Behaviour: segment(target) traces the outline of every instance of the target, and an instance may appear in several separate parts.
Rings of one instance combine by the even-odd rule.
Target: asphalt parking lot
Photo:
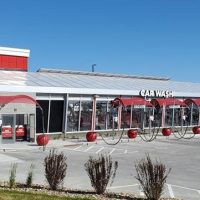
[[[112,186],[108,186],[107,190],[115,192],[133,192],[142,195],[142,192],[135,177],[136,173],[134,168],[135,162],[145,157],[147,152],[153,159],[157,159],[163,162],[167,167],[173,169],[169,175],[163,196],[181,198],[185,200],[200,200],[200,153],[199,155],[200,138],[194,138],[190,140],[183,140],[185,139],[178,140],[172,137],[168,138],[160,137],[151,142],[145,142],[138,138],[137,140],[128,140],[127,138],[123,138],[117,145],[107,145],[101,139],[96,143],[87,143],[80,140],[75,140],[70,146],[66,141],[66,144],[57,147],[58,151],[62,151],[68,156],[68,164],[67,175],[64,184],[65,187],[77,189],[92,189],[90,185],[90,181],[84,168],[84,163],[88,160],[89,156],[98,156],[98,154],[105,153],[111,155],[113,160],[117,160],[119,162],[119,166],[116,177]],[[34,183],[42,184],[46,184],[44,173],[44,168],[43,163],[44,157],[48,154],[50,147],[45,150],[35,148],[33,149],[12,149],[4,151],[0,151],[0,181],[8,181],[10,167],[12,163],[18,163],[17,172],[17,182],[25,182],[26,177],[31,163],[35,164],[34,173]],[[106,140],[113,144],[118,138],[113,139],[111,138]]]

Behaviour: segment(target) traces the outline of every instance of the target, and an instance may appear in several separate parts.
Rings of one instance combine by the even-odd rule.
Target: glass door
[[[1,137],[2,143],[14,143],[16,139],[15,132],[16,116],[17,115],[7,114],[2,114],[2,118],[1,131]]]

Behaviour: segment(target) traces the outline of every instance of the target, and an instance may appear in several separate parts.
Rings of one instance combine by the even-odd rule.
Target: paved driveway
[[[67,142],[57,146],[58,150],[64,152],[68,158],[68,165],[67,176],[65,180],[64,186],[71,188],[84,189],[91,189],[90,182],[84,168],[84,164],[87,160],[89,156],[96,156],[101,153],[106,153],[111,155],[113,159],[119,161],[119,166],[115,180],[112,186],[108,186],[108,190],[119,192],[132,192],[143,195],[135,176],[136,175],[134,166],[136,161],[144,157],[147,152],[153,159],[157,159],[165,163],[168,168],[173,168],[167,180],[167,182],[163,196],[177,197],[187,200],[200,200],[200,155],[199,151],[200,143],[200,138],[196,138],[189,140],[178,140],[172,137],[168,139],[161,137],[156,140],[148,143],[144,142],[139,139],[135,140],[130,140],[123,138],[121,142],[116,145],[107,145],[101,139],[96,143],[88,143],[81,141],[75,141],[69,145]],[[25,182],[29,167],[32,162],[35,166],[34,173],[34,183],[46,184],[44,176],[44,169],[43,162],[44,158],[48,153],[49,149],[48,146],[45,152],[40,149],[33,148],[25,149],[12,149],[0,152],[0,181],[4,181],[8,180],[10,167],[11,163],[18,163],[17,174],[17,181],[21,182]],[[113,143],[118,139],[109,139],[108,142]]]

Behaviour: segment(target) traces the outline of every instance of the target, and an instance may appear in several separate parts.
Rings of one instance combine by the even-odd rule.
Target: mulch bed
[[[106,192],[105,194],[101,195],[96,194],[94,191],[88,190],[77,190],[65,188],[55,191],[50,190],[50,189],[45,186],[38,185],[34,185],[30,188],[28,188],[23,184],[17,184],[16,188],[12,189],[11,189],[4,183],[5,184],[0,184],[0,189],[3,190],[11,190],[25,192],[38,193],[43,194],[60,196],[65,197],[71,197],[88,198],[102,200],[118,200],[116,199],[123,200],[147,200],[144,198],[140,197],[137,195],[133,193],[116,193]],[[159,200],[179,200],[181,199],[173,198],[162,198]]]

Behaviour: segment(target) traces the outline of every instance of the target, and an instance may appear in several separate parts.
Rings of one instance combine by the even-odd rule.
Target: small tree
[[[171,170],[170,168],[168,172],[166,172],[166,166],[160,162],[156,161],[157,162],[153,163],[149,155],[147,154],[146,158],[139,161],[135,166],[137,175],[136,178],[139,182],[140,183],[144,193],[148,200],[158,200],[161,196],[164,189],[164,185],[166,182],[167,177]]]
[[[9,187],[11,188],[15,188],[16,186],[16,177],[17,163],[15,163],[11,165],[10,173],[9,182]]]
[[[26,181],[26,187],[31,187],[33,182],[33,172],[34,166],[32,163],[30,166],[30,171],[29,169],[28,175]]]
[[[50,150],[49,155],[45,157],[44,161],[45,171],[45,175],[46,179],[49,184],[50,188],[53,190],[57,190],[58,186],[63,183],[63,181],[66,175],[67,163],[66,164],[67,157],[62,153],[64,152],[58,153],[56,152],[54,148],[53,150]]]
[[[113,162],[110,156],[106,155],[100,155],[98,159],[96,159],[90,156],[89,160],[85,163],[85,169],[87,172],[91,182],[92,187],[94,188],[97,194],[102,194],[104,193],[109,182],[111,180],[110,186],[113,182],[116,174],[116,171],[118,167],[118,163],[116,160],[113,167]]]

